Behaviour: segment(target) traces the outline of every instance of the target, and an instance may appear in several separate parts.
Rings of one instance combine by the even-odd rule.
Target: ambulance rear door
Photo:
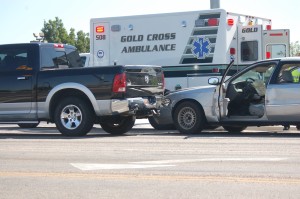
[[[93,49],[90,49],[92,54],[91,58],[90,56],[92,66],[100,66],[111,65],[114,63],[110,63],[110,44],[109,46],[110,40],[110,24],[106,22],[96,22],[91,21],[91,27],[92,29],[90,30],[91,34],[91,40],[93,40],[91,47]]]
[[[263,33],[263,48],[265,52],[264,54],[263,52],[264,59],[277,58],[284,57],[288,57],[290,54],[289,50],[290,42],[290,38],[289,36],[290,34],[288,29],[277,29],[273,30],[264,30]]]
[[[240,65],[247,65],[260,60],[262,59],[262,34],[263,28],[262,30],[262,25],[250,25],[246,26],[238,26],[237,43],[237,64]]]

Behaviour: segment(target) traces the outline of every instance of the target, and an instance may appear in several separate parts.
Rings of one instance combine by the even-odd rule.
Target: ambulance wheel
[[[121,135],[131,130],[134,125],[135,121],[135,116],[119,116],[121,117],[110,118],[112,119],[107,118],[104,120],[99,122],[103,130],[113,135]]]
[[[176,107],[174,112],[173,119],[175,125],[177,129],[180,133],[187,134],[198,133],[202,131],[202,130],[205,126],[205,120],[206,122],[205,116],[202,109],[199,105],[195,103],[190,101],[185,101],[187,102],[183,102]]]
[[[227,131],[231,133],[239,133],[246,129],[248,127],[246,126],[223,126],[223,128]]]

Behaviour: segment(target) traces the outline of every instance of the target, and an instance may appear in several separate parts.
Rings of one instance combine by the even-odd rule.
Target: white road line
[[[96,164],[78,163],[69,163],[74,167],[84,171],[93,170],[109,170],[126,169],[140,169],[147,168],[164,167],[172,167],[176,165],[152,165],[146,164],[148,165],[138,164]]]
[[[274,162],[286,160],[288,158],[273,158],[264,157],[260,158],[212,158],[194,159],[190,159],[172,160],[164,160],[150,161],[132,162],[130,163],[139,164],[159,164],[157,165],[164,164],[185,163],[198,162],[227,162],[231,161],[238,162]]]
[[[168,167],[172,167],[176,166],[175,163],[182,163],[203,162],[276,162],[285,160],[288,158],[276,158],[260,157],[258,158],[214,158],[192,159],[170,160],[143,161],[137,162],[132,162],[125,164],[107,164],[85,163],[70,163],[72,166],[76,168],[84,171],[95,170],[107,170],[128,169],[142,169],[147,168]]]

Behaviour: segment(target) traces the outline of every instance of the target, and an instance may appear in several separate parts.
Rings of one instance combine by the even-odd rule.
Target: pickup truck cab
[[[100,124],[105,131],[112,134],[121,134],[125,133],[131,129],[134,123],[136,117],[144,117],[152,114],[159,107],[164,88],[163,74],[160,66],[117,66],[83,67],[80,57],[75,47],[63,44],[39,43],[28,43],[26,44],[14,44],[0,45],[0,123],[15,123],[24,128],[36,127],[40,121],[54,122],[61,133],[68,136],[77,136],[86,135],[91,129],[95,123]]]
[[[194,133],[199,132],[207,126],[223,126],[225,130],[239,132],[243,131],[248,126],[282,125],[286,127],[290,125],[296,125],[299,130],[300,126],[300,84],[299,80],[300,72],[300,57],[291,57],[289,58],[280,58],[267,60],[258,62],[233,75],[229,78],[227,78],[229,70],[232,66],[233,62],[227,68],[222,78],[212,77],[207,81],[211,86],[189,88],[173,92],[165,96],[159,116],[154,116],[158,125],[168,125],[174,123],[178,130],[183,133]]]

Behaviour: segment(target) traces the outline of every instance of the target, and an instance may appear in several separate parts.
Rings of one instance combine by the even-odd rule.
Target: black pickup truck
[[[71,136],[82,136],[87,134],[91,129],[95,123],[101,124],[102,129],[109,133],[118,135],[128,132],[133,126],[136,118],[148,117],[160,106],[164,88],[164,77],[160,66],[125,66],[83,67],[78,53],[75,47],[63,44],[43,43],[28,43],[26,44],[12,44],[0,45],[0,123],[13,123],[18,125],[23,128],[35,128],[41,121],[54,122],[59,131],[64,135]]]

